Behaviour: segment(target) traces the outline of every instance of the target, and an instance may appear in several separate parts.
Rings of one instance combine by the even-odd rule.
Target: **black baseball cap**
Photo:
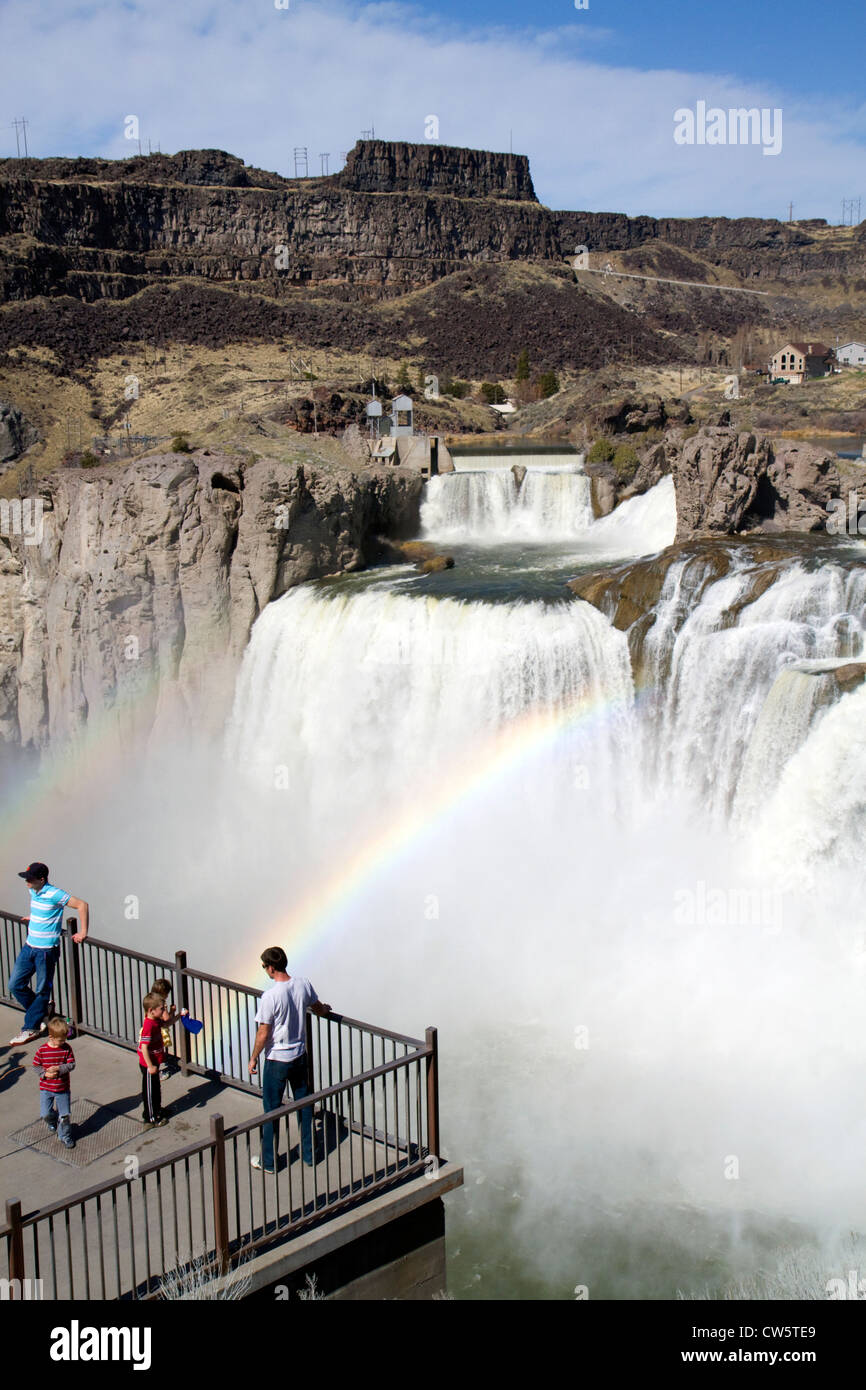
[[[25,871],[19,872],[18,876],[28,881],[43,879],[47,881],[49,877],[49,872],[48,868],[44,863],[38,862],[33,862]]]

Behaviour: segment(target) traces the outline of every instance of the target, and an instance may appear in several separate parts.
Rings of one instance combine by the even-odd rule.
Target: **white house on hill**
[[[866,365],[866,344],[858,342],[852,342],[839,347],[836,352],[837,361],[844,366]]]

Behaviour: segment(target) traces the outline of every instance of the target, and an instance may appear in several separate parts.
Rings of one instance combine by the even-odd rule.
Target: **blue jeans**
[[[53,1119],[53,1128],[57,1123],[58,1118],[67,1125],[70,1123],[71,1095],[69,1091],[54,1093],[40,1090],[40,1114],[43,1119]]]
[[[292,1100],[300,1100],[308,1095],[306,1054],[290,1062],[282,1062],[265,1059],[262,1092],[265,1113],[282,1107],[286,1086],[291,1087]],[[313,1137],[312,1106],[300,1110],[302,1155],[305,1163],[313,1164]],[[269,1121],[262,1129],[262,1166],[267,1169],[274,1168],[274,1123]]]
[[[47,1015],[56,965],[59,958],[59,945],[48,949],[35,948],[25,944],[17,957],[9,983],[9,991],[25,1011],[24,1028],[29,1031],[37,1029]],[[35,971],[36,977],[36,992],[32,990],[29,983]]]

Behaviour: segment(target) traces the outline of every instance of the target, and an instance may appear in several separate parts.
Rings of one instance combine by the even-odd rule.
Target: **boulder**
[[[808,532],[821,529],[827,521],[829,500],[839,495],[839,477],[833,455],[809,445],[785,441],[774,442],[755,433],[717,426],[704,428],[669,451],[676,493],[677,541],[700,535],[730,535],[756,531],[779,532],[787,531]]]
[[[37,431],[16,407],[0,400],[0,464],[13,462],[23,454],[39,437]]]

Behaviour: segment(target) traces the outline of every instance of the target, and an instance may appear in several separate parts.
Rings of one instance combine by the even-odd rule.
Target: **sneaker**
[[[61,1143],[68,1149],[74,1149],[76,1146],[76,1142],[72,1136],[70,1127],[66,1127],[60,1126],[58,1133],[58,1137]]]
[[[161,1115],[152,1120],[145,1120],[145,1124],[150,1128],[163,1127],[168,1124],[168,1117]]]
[[[262,1171],[273,1176],[275,1169],[264,1167],[261,1160],[261,1157],[257,1155],[253,1155],[250,1160],[251,1165],[254,1169]]]
[[[44,1122],[50,1131],[56,1133],[58,1126],[58,1122],[56,1116],[43,1116]]]
[[[30,1042],[41,1034],[46,1029],[44,1024],[33,1030],[24,1029],[17,1035],[9,1040],[9,1045],[16,1045]]]

